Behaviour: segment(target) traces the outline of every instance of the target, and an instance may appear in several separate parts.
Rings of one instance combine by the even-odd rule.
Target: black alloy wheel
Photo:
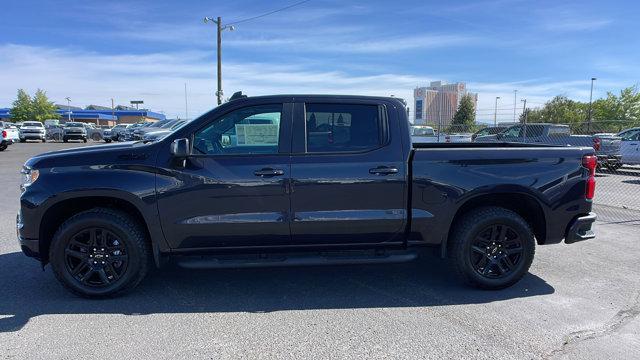
[[[507,276],[516,269],[522,258],[522,254],[524,250],[523,244],[517,231],[505,224],[493,224],[480,231],[472,243],[472,251],[470,253],[470,260],[475,270],[481,275],[485,277],[495,279]]]
[[[117,235],[107,229],[101,228],[89,228],[80,231],[74,235],[68,243],[65,250],[65,262],[67,270],[78,281],[86,286],[95,287],[103,287],[119,280],[126,271],[128,263],[128,251]]]

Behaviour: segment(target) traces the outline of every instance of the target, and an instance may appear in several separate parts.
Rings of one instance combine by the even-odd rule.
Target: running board
[[[306,266],[349,265],[376,264],[401,263],[415,260],[418,256],[416,252],[404,252],[398,253],[387,253],[376,255],[356,255],[352,254],[346,255],[276,255],[278,256],[270,255],[258,256],[249,258],[245,257],[224,257],[206,256],[180,257],[176,259],[176,264],[181,267],[191,269],[246,268],[273,267]]]

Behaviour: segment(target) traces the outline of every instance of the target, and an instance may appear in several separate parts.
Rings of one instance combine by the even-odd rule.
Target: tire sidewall
[[[127,228],[121,225],[118,218],[109,214],[103,214],[87,213],[80,215],[72,221],[63,225],[54,237],[51,247],[50,260],[54,270],[67,287],[71,288],[75,292],[85,296],[108,296],[116,293],[128,287],[136,278],[141,268],[144,255],[132,239]],[[121,278],[109,286],[99,288],[95,288],[82,284],[77,280],[73,276],[67,269],[65,255],[65,250],[72,237],[81,231],[92,227],[99,227],[110,231],[117,235],[124,244],[128,255],[127,269]]]

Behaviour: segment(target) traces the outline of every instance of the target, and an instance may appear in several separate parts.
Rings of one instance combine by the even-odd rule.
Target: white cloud
[[[169,117],[184,116],[184,83],[188,84],[191,116],[202,113],[214,107],[215,64],[207,52],[189,51],[166,53],[108,55],[69,49],[57,49],[9,44],[0,46],[0,107],[9,106],[15,97],[16,88],[24,88],[31,92],[38,88],[45,89],[52,100],[62,103],[65,96],[71,97],[74,105],[84,106],[94,104],[108,105],[111,98],[115,98],[116,103],[125,104],[132,99],[142,98],[147,106],[156,111],[164,111]],[[288,64],[284,63],[270,64],[258,62],[246,62],[240,63],[226,62],[223,68],[223,87],[227,96],[238,90],[250,95],[293,93],[323,93],[376,95],[387,96],[392,94],[406,99],[411,106],[413,87],[436,80],[433,76],[393,73],[377,70],[359,71],[357,75],[344,71],[321,71],[306,67],[304,63]],[[480,119],[488,119],[495,104],[495,97],[500,96],[500,114],[499,119],[504,121],[512,118],[513,100],[513,89],[518,89],[518,111],[521,106],[519,99],[527,98],[531,106],[536,106],[559,94],[583,100],[588,98],[589,80],[561,81],[550,81],[546,79],[535,79],[513,82],[479,82],[468,79],[468,90],[479,93]],[[599,81],[596,89],[617,89],[631,85],[603,81]]]

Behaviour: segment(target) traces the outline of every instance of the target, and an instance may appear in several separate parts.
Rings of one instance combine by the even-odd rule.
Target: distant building
[[[60,116],[60,123],[67,122],[69,118],[75,122],[92,123],[98,125],[107,125],[111,126],[122,123],[153,122],[166,119],[165,115],[144,109],[111,110],[110,108],[102,109],[88,110],[71,107],[70,112],[66,106],[60,105],[56,111]],[[11,121],[10,108],[0,108],[0,121]]]
[[[461,82],[450,84],[443,83],[442,81],[432,81],[428,87],[418,87],[414,89],[414,124],[425,124],[435,126],[439,124],[446,126],[450,124],[460,102],[462,96],[468,94],[472,96],[474,100],[474,108],[477,107],[477,93],[471,93],[466,90],[466,84]]]

